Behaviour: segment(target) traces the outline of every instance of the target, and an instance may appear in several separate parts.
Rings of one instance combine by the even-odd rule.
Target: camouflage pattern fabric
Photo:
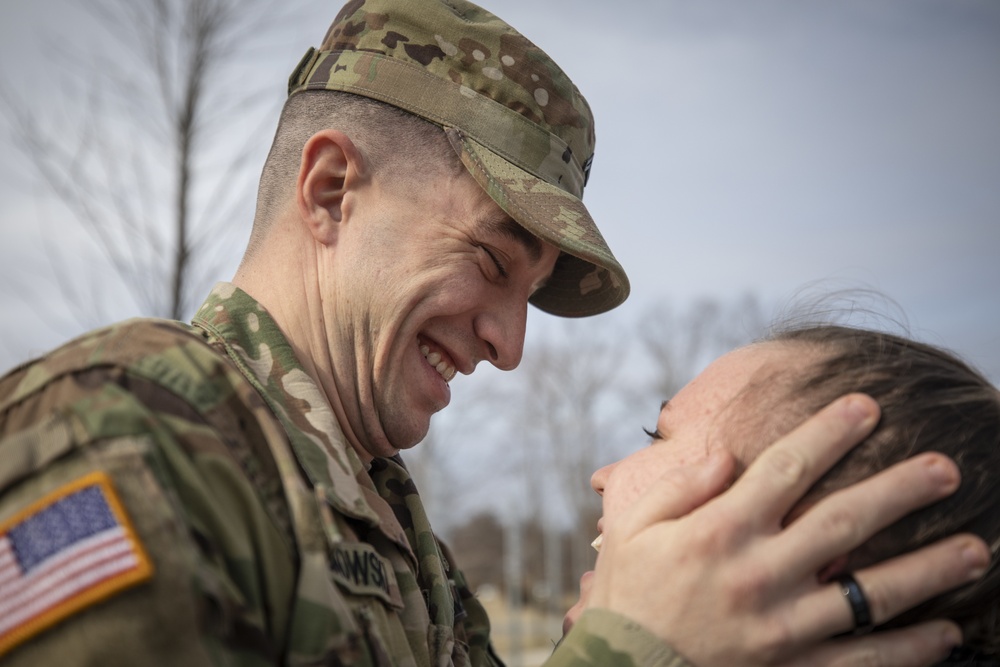
[[[488,620],[444,546],[435,539],[413,482],[399,459],[376,460],[367,471],[342,436],[331,410],[269,315],[246,294],[226,283],[217,285],[190,326],[162,320],[131,320],[84,336],[0,379],[0,526],[48,494],[98,470],[108,476],[154,567],[151,579],[90,603],[65,619],[19,640],[0,659],[4,665],[326,665],[426,667],[502,664],[490,649]],[[616,615],[589,611],[550,660],[549,665],[680,665],[658,641]]]
[[[591,609],[584,612],[575,623],[571,631],[557,647],[552,657],[545,662],[545,667],[578,667],[584,665],[596,667],[600,665],[619,667],[694,667],[691,663],[637,623],[606,610]]]
[[[595,142],[593,116],[585,99],[558,65],[542,50],[495,15],[465,0],[350,0],[340,12],[319,49],[310,49],[289,78],[289,95],[306,90],[337,90],[380,100],[441,126],[470,173],[498,205],[523,227],[564,251],[550,281],[530,299],[540,309],[561,316],[586,316],[610,310],[624,301],[629,293],[628,279],[581,200],[593,159]]]

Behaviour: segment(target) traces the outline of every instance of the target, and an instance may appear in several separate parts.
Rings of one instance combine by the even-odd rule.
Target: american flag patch
[[[56,490],[0,525],[0,656],[17,645],[75,613],[152,576],[153,567],[129,521],[107,475],[97,471]]]

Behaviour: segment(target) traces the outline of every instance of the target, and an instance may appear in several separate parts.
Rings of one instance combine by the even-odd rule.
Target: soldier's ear
[[[337,130],[325,130],[312,135],[304,145],[296,187],[297,206],[301,219],[317,242],[327,246],[335,244],[342,223],[349,217],[356,202],[358,190],[366,184],[369,178],[365,160],[359,149],[347,135]]]

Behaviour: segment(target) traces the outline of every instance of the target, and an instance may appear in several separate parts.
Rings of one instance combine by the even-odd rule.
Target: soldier
[[[350,0],[317,50],[310,49],[291,75],[287,102],[262,176],[250,244],[233,282],[217,284],[191,324],[137,319],[85,335],[0,380],[0,656],[10,665],[501,665],[490,649],[488,620],[444,546],[435,539],[412,481],[397,454],[425,436],[431,415],[450,401],[449,379],[484,360],[508,371],[520,362],[528,303],[563,317],[591,315],[613,308],[628,296],[628,280],[580,200],[594,151],[591,110],[565,75],[544,53],[496,17],[462,0]],[[660,665],[677,661],[662,605],[694,605],[653,587],[656,554],[610,540],[607,558],[621,565],[604,608],[589,610],[552,658],[552,665]],[[942,569],[936,560],[916,558],[869,574],[875,617],[884,617],[965,580],[976,564],[964,564],[955,545],[942,547],[956,564]],[[784,658],[851,627],[850,612],[834,588],[770,582],[759,594],[815,609],[773,645],[770,657]],[[870,638],[826,646],[829,661],[875,652],[887,664],[914,664],[958,641],[948,623],[909,637]],[[842,449],[873,425],[872,403],[847,400],[812,422],[817,451]],[[885,494],[908,487],[907,506],[927,503],[952,488],[919,466],[909,466],[877,487]],[[839,536],[815,535],[792,526],[787,532],[833,558]],[[856,495],[817,506],[852,518],[871,512]],[[776,624],[770,616],[737,618],[749,634]],[[797,496],[797,485],[775,477],[774,488]],[[803,479],[822,473],[822,461],[803,471]],[[661,516],[636,524],[655,531]],[[748,645],[746,665],[762,656]]]

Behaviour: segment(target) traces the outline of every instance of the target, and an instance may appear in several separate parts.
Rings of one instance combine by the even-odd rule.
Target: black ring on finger
[[[874,627],[872,620],[871,610],[868,601],[856,579],[851,573],[845,573],[833,578],[841,587],[842,593],[849,605],[853,616],[855,625],[853,634],[858,635],[865,634],[871,631]]]

